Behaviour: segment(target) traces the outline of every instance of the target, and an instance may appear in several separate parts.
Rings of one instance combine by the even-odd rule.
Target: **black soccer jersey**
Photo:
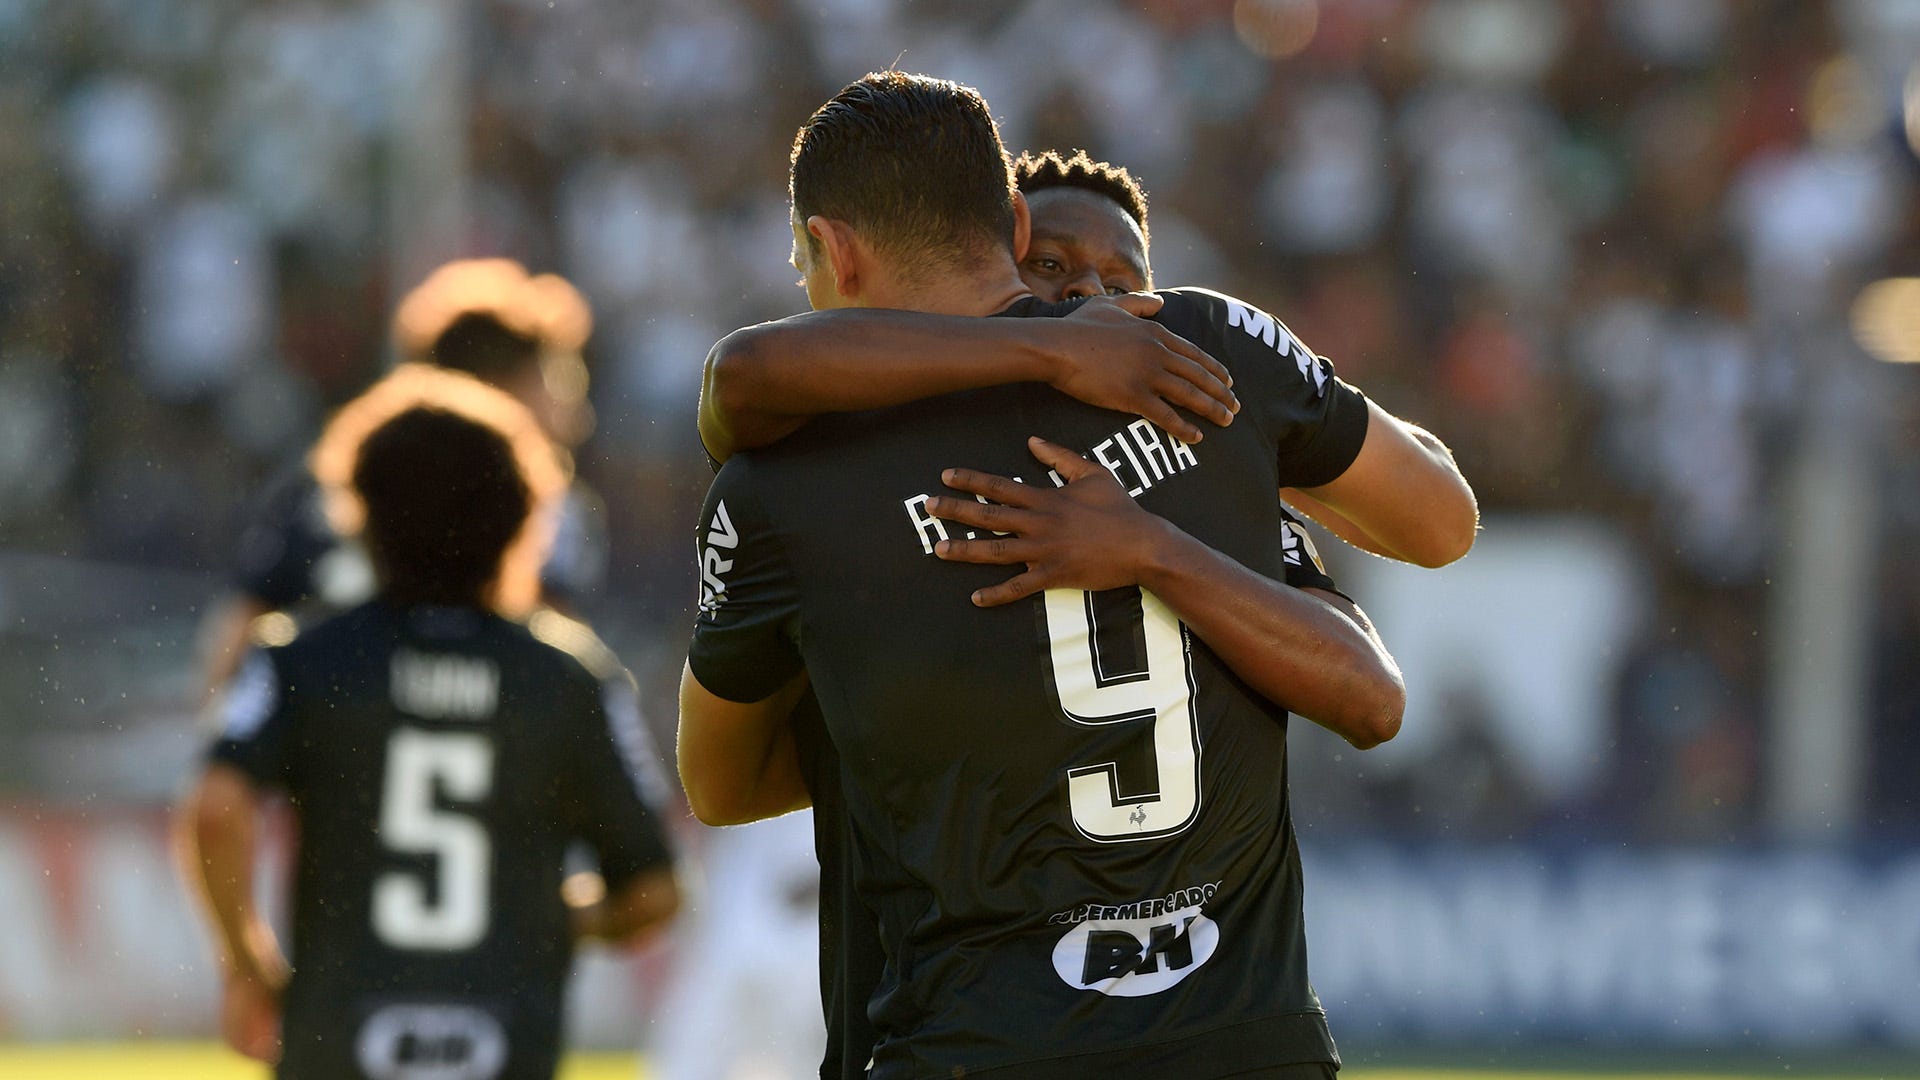
[[[1093,595],[1060,590],[1000,609],[973,609],[968,594],[1007,576],[1007,568],[941,563],[931,549],[949,528],[924,512],[944,466],[964,465],[1049,483],[1024,444],[1033,433],[1076,448],[1108,468],[1143,505],[1256,571],[1280,578],[1285,562],[1277,487],[1325,484],[1350,465],[1365,435],[1366,402],[1264,312],[1215,293],[1172,291],[1158,319],[1228,364],[1244,407],[1235,424],[1190,447],[1144,420],[1083,406],[1036,384],[994,388],[882,411],[821,418],[782,445],[731,460],[709,494],[702,540],[703,605],[689,663],[707,689],[734,700],[760,700],[806,665],[838,755],[859,890],[876,914],[888,963],[870,1010],[876,1034],[874,1080],[924,1076],[1058,1077],[1113,1067],[1137,1076],[1219,1077],[1274,1063],[1335,1060],[1322,1011],[1307,982],[1298,865],[1285,791],[1285,713],[1252,694],[1150,594],[1133,589]],[[1008,313],[1047,316],[1067,309],[1027,300]]]
[[[283,1079],[387,1078],[432,1074],[487,1080],[550,1077],[557,1064],[562,994],[571,951],[570,923],[560,892],[566,848],[577,839],[592,847],[611,889],[670,859],[647,803],[663,793],[632,681],[584,626],[545,612],[524,627],[473,609],[393,607],[377,600],[319,625],[289,644],[249,655],[227,695],[223,733],[210,756],[288,794],[299,822],[291,943],[294,972],[285,997]]]
[[[858,891],[853,865],[854,855],[841,788],[839,756],[830,739],[816,697],[809,690],[796,705],[790,721],[813,806],[815,847],[821,873],[819,911],[819,957],[822,1007],[828,1035],[820,1073],[822,1080],[864,1080],[877,1037],[866,1010],[883,976],[885,957],[875,916]],[[1340,591],[1326,571],[1304,526],[1285,506],[1281,506],[1284,582],[1291,587]]]

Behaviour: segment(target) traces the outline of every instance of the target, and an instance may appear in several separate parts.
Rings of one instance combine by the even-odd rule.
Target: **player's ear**
[[[835,290],[842,297],[850,299],[857,296],[862,284],[862,249],[852,227],[846,222],[814,214],[805,221],[808,233],[820,243]]]
[[[1012,204],[1014,215],[1013,256],[1016,264],[1020,263],[1026,256],[1031,240],[1031,222],[1030,209],[1023,193],[1016,189],[1012,193]]]

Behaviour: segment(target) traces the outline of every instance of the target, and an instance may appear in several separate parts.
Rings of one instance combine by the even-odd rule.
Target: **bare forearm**
[[[1337,480],[1308,490],[1307,495],[1331,508],[1379,546],[1375,550],[1401,560],[1428,567],[1443,566],[1465,555],[1477,537],[1478,509],[1473,492],[1457,466],[1449,449],[1437,437],[1382,410],[1376,403],[1370,403],[1369,428],[1359,456]]]
[[[1035,342],[1047,329],[1040,320],[986,319],[878,309],[859,309],[809,313],[736,331],[716,345],[707,362],[700,417],[701,436],[716,459],[779,440],[817,414],[892,406],[950,392],[1012,382],[1045,380],[1052,374],[1048,353]]]
[[[1304,592],[1260,575],[1169,525],[1159,542],[1150,546],[1139,582],[1166,603],[1239,677],[1265,698],[1333,731],[1363,750],[1393,737],[1398,730],[1404,705],[1404,686],[1397,666],[1369,627]]]
[[[725,795],[715,794],[718,785],[708,784],[707,793],[696,808],[696,816],[705,824],[718,826],[744,824],[786,814],[812,805],[790,728],[783,724],[763,750],[747,768],[731,773]],[[690,804],[694,796],[690,786],[688,792]]]
[[[1349,545],[1372,554],[1405,561],[1402,555],[1384,546],[1347,518],[1324,503],[1295,488],[1283,488],[1280,493],[1282,500],[1302,514],[1312,519]]]
[[[689,669],[683,672],[677,756],[682,786],[696,818],[709,825],[741,824],[811,806],[788,716],[806,686],[804,675],[760,703],[737,703],[717,697],[703,687]]]
[[[269,985],[276,981],[281,962],[278,947],[254,903],[254,863],[256,848],[255,806],[245,787],[215,767],[183,804],[180,812],[182,872],[200,900],[220,950],[224,971]]]

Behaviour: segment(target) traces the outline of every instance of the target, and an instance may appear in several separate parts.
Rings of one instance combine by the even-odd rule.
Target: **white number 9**
[[[1186,628],[1164,603],[1147,590],[1139,590],[1147,671],[1103,683],[1099,665],[1096,625],[1091,593],[1055,588],[1044,593],[1054,686],[1061,709],[1073,723],[1094,726],[1150,720],[1159,789],[1124,793],[1117,762],[1110,761],[1069,768],[1066,777],[1072,818],[1080,833],[1100,842],[1124,842],[1172,836],[1191,826],[1200,805],[1200,747],[1197,717],[1193,709],[1192,663]]]

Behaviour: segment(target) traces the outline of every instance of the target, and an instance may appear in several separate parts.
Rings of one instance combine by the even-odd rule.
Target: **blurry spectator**
[[[1630,0],[1564,6],[1519,0],[989,0],[675,0],[646,4],[481,0],[438,22],[411,5],[237,4],[232,0],[0,3],[0,414],[0,539],[14,546],[205,569],[217,564],[247,493],[310,439],[320,413],[375,374],[381,318],[417,230],[393,195],[421,102],[405,92],[421,55],[471,56],[451,92],[470,123],[445,138],[467,221],[449,244],[558,267],[578,282],[599,316],[598,438],[579,447],[580,472],[607,491],[621,540],[608,583],[624,650],[649,658],[680,631],[692,593],[683,549],[706,475],[691,424],[700,360],[716,328],[789,314],[802,306],[786,258],[785,137],[818,99],[862,71],[898,63],[979,84],[1015,144],[1079,145],[1134,165],[1155,197],[1158,276],[1263,297],[1396,411],[1430,423],[1458,448],[1490,514],[1576,513],[1631,544],[1639,579],[1689,583],[1700,626],[1763,626],[1763,606],[1743,592],[1780,560],[1770,515],[1790,432],[1830,419],[1834,394],[1872,394],[1878,409],[1859,425],[1880,468],[1883,579],[1894,581],[1913,535],[1910,431],[1920,388],[1903,370],[1871,383],[1836,368],[1859,359],[1831,342],[1855,294],[1870,276],[1920,273],[1912,251],[1917,151],[1901,137],[1920,29],[1913,3]],[[1878,665],[1876,748],[1899,749],[1905,668]],[[1887,657],[1913,651],[1905,589],[1870,597]],[[1688,815],[1647,814],[1641,791],[1595,811],[1616,821],[1697,834]],[[1770,707],[1759,675],[1722,657],[1712,667],[1749,712]],[[1390,820],[1407,790],[1369,779],[1380,799],[1358,799],[1360,820]],[[1495,722],[1485,741],[1522,775],[1529,750]],[[1512,703],[1485,698],[1474,709],[1501,717]],[[1517,815],[1552,813],[1536,791]]]

